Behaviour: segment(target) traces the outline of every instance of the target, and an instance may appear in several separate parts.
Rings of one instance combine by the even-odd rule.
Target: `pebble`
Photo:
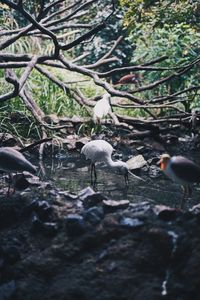
[[[113,211],[114,210],[120,209],[124,209],[128,207],[130,202],[129,200],[122,200],[118,201],[112,200],[103,200],[103,204],[105,208],[105,209]]]
[[[123,217],[120,221],[120,225],[124,227],[132,228],[136,228],[140,227],[144,225],[144,222],[141,220],[137,218],[135,218]]]

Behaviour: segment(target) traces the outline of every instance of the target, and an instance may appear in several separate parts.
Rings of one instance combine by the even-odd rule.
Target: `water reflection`
[[[169,205],[175,207],[179,207],[181,201],[182,193],[180,185],[174,183],[163,175],[158,178],[154,179],[149,178],[148,173],[144,176],[145,182],[136,179],[131,177],[128,190],[126,187],[123,176],[113,173],[103,165],[99,164],[96,169],[97,171],[97,183],[96,190],[102,193],[110,199],[120,200],[127,199],[135,203],[145,201],[149,201],[155,204],[160,204]],[[40,163],[40,171],[39,175],[42,180],[51,180],[56,187],[65,190],[76,193],[88,186],[90,186],[90,173],[89,162],[84,159],[78,154],[60,158],[53,158],[50,160],[45,160]],[[190,207],[200,202],[200,191],[197,184],[193,190],[192,198],[185,206]]]

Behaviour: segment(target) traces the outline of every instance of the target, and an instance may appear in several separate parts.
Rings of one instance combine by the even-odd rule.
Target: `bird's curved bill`
[[[144,182],[147,181],[142,178],[136,175],[129,171],[128,170],[128,174],[129,174],[137,179],[142,181]]]
[[[156,165],[160,166],[162,162],[162,159],[160,159],[156,164]]]

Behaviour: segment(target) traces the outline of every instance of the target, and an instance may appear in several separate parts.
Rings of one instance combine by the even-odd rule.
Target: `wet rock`
[[[70,236],[76,236],[81,234],[85,232],[86,229],[85,224],[83,217],[77,214],[70,214],[66,217],[65,218],[65,224],[67,232]]]
[[[150,165],[156,165],[159,160],[159,157],[153,157],[149,159],[148,158],[147,163]]]
[[[35,213],[32,214],[31,223],[31,232],[32,232],[36,233],[41,232],[42,228],[42,223],[37,214]]]
[[[23,173],[21,174],[17,174],[13,175],[13,179],[12,177],[14,187],[18,190],[23,190],[29,187],[30,185],[30,184]]]
[[[144,202],[136,203],[130,203],[129,208],[131,212],[132,215],[136,216],[143,215],[148,212],[151,212],[151,204],[147,201],[142,201]]]
[[[128,164],[129,168],[129,170],[131,170],[140,169],[146,165],[147,165],[147,162],[142,155],[138,155],[130,159],[126,162]]]
[[[84,200],[83,204],[85,208],[89,208],[90,207],[95,206],[102,203],[102,201],[107,199],[103,194],[99,193],[94,193],[94,194],[87,196]]]
[[[85,211],[83,216],[85,221],[90,222],[90,223],[96,225],[94,224],[98,224],[102,220],[104,216],[104,212],[102,207],[94,207],[96,206],[92,207]]]
[[[64,196],[66,200],[77,200],[78,197],[77,194],[73,194],[67,191],[59,191],[59,195]]]
[[[95,192],[92,188],[88,186],[89,187],[87,187],[79,192],[78,196],[80,199],[80,200],[84,201],[87,197],[92,195],[96,193]]]
[[[118,209],[124,209],[128,207],[130,202],[129,200],[122,200],[118,201],[112,200],[103,200],[103,204],[106,210],[110,211],[114,211]]]
[[[123,217],[120,221],[120,225],[124,227],[133,228],[138,228],[143,226],[144,224],[145,223],[141,220],[137,218],[135,218]]]
[[[0,300],[7,300],[11,298],[16,290],[16,285],[15,280],[12,280],[8,282],[1,285],[0,286]]]
[[[41,219],[43,220],[47,220],[49,217],[52,211],[52,208],[50,204],[46,201],[42,200],[43,201],[37,201],[37,204],[35,210],[38,214]]]
[[[49,220],[50,217],[52,213],[52,207],[47,201],[43,200],[33,200],[30,204],[25,207],[24,208],[22,214],[23,216],[27,216],[31,214],[32,212],[36,212],[39,218],[40,218],[44,221]],[[34,217],[33,218],[34,220]]]
[[[55,235],[57,233],[58,229],[58,224],[55,222],[44,222],[42,225],[42,233],[44,233],[46,235]]]
[[[173,208],[163,205],[156,205],[153,209],[154,212],[158,217],[164,221],[170,221],[174,220],[182,214],[182,213],[179,209]]]
[[[45,235],[54,235],[58,230],[58,224],[55,222],[42,222],[36,213],[33,213],[32,218],[31,232],[34,233],[41,233]]]
[[[189,210],[191,213],[196,214],[200,214],[200,204],[198,204],[194,206],[190,209]]]
[[[52,186],[51,182],[47,181],[49,182],[40,181],[40,178],[37,176],[35,176],[29,173],[25,172],[24,173],[26,177],[26,179],[29,183],[29,185],[37,187],[41,189],[45,189],[53,187]]]

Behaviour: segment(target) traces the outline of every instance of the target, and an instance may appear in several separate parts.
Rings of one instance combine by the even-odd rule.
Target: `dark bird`
[[[22,173],[23,171],[27,171],[31,173],[36,173],[36,167],[32,164],[18,151],[11,147],[4,147],[0,148],[0,170],[4,172],[8,173],[10,181],[9,179],[9,182],[10,182],[12,178],[11,173],[15,173],[19,172]],[[9,183],[8,192],[7,194],[9,195],[10,187],[10,183]]]
[[[179,184],[183,186],[184,192],[183,197],[181,203],[181,208],[184,208],[185,202],[187,198],[191,195],[192,190],[190,185],[193,183],[199,183],[200,181],[200,168],[197,164],[190,160],[182,156],[175,156],[171,157],[167,154],[162,154],[158,163],[159,164],[161,169],[170,179]]]

